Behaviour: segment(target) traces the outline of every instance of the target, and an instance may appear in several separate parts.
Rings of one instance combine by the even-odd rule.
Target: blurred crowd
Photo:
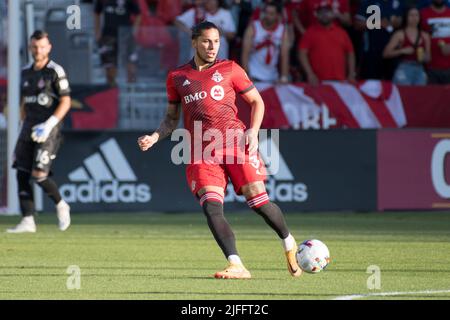
[[[141,43],[155,41],[164,42],[164,31],[150,35],[140,34],[140,26],[174,26],[189,35],[191,26],[205,19],[214,22],[221,30],[221,48],[218,57],[232,59],[241,64],[253,80],[268,83],[305,81],[312,84],[325,80],[342,80],[375,79],[392,80],[399,85],[450,84],[450,0],[252,0],[94,0],[97,18],[104,14],[103,29],[98,18],[96,33],[99,43],[111,42],[116,28],[121,25],[133,26],[134,39]],[[117,19],[117,8],[120,4],[128,13]],[[373,10],[373,4],[380,8],[379,12]]]
[[[271,83],[306,82],[313,84],[326,80],[341,80],[352,81],[364,79],[380,79],[406,85],[450,84],[450,0],[83,0],[82,2],[91,3],[94,11],[94,34],[103,67],[109,84],[116,85],[119,44],[119,28],[126,27],[133,33],[125,43],[127,59],[126,66],[129,82],[135,81],[140,59],[148,59],[138,55],[136,48],[158,48],[162,50],[160,64],[167,70],[185,61],[192,53],[183,56],[180,52],[189,52],[189,43],[180,44],[172,31],[176,29],[188,39],[193,25],[205,19],[213,22],[221,29],[221,45],[219,59],[228,58],[240,63],[254,81]],[[0,37],[0,77],[6,74],[6,37]],[[0,29],[6,30],[6,8],[4,2],[0,1],[1,14]],[[373,10],[375,5],[380,11]],[[121,59],[120,66],[125,65]]]

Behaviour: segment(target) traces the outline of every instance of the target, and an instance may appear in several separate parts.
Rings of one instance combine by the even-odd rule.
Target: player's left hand
[[[245,131],[245,144],[248,145],[248,151],[250,155],[256,153],[258,149],[258,132],[255,130],[250,130],[252,129]]]
[[[50,134],[54,126],[53,124],[48,121],[44,122],[36,125],[32,127],[32,132],[31,136],[32,140],[38,143],[42,143],[46,141]]]

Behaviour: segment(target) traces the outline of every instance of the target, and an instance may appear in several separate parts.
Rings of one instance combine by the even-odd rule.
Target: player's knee
[[[47,178],[48,174],[47,172],[39,170],[33,170],[31,173],[32,178],[36,180],[38,179]]]
[[[223,204],[219,202],[207,200],[207,201],[204,202],[202,206],[203,212],[207,217],[212,217],[223,216]]]
[[[44,173],[39,173],[41,174],[35,174],[37,175],[33,174],[32,177],[33,181],[34,181],[39,185],[41,185],[46,179],[47,181],[48,175]]]
[[[258,212],[259,209],[263,206],[270,203],[270,200],[268,195],[267,192],[264,191],[264,192],[258,194],[251,197],[247,198],[247,203],[249,207]]]
[[[242,185],[241,191],[242,193],[246,198],[248,200],[265,192],[266,192],[265,186],[264,182],[260,181],[256,181],[243,186]]]
[[[20,170],[17,170],[17,174],[16,174],[19,187],[20,185],[29,184],[31,176],[32,175],[28,172]]]
[[[223,214],[223,200],[224,202],[223,196],[215,192],[205,192],[200,198],[200,205],[202,206],[204,214],[208,216],[220,215]]]

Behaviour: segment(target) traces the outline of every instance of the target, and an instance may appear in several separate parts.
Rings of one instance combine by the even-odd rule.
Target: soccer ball
[[[330,261],[330,256],[329,251],[326,245],[322,241],[315,239],[307,240],[300,244],[297,253],[297,261],[299,265],[302,270],[308,273],[317,273],[321,271],[326,268]]]

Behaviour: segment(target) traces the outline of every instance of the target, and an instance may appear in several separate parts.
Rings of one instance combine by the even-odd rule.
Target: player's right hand
[[[142,151],[146,151],[150,148],[157,142],[158,138],[154,135],[145,135],[138,138],[137,142],[139,146]]]

